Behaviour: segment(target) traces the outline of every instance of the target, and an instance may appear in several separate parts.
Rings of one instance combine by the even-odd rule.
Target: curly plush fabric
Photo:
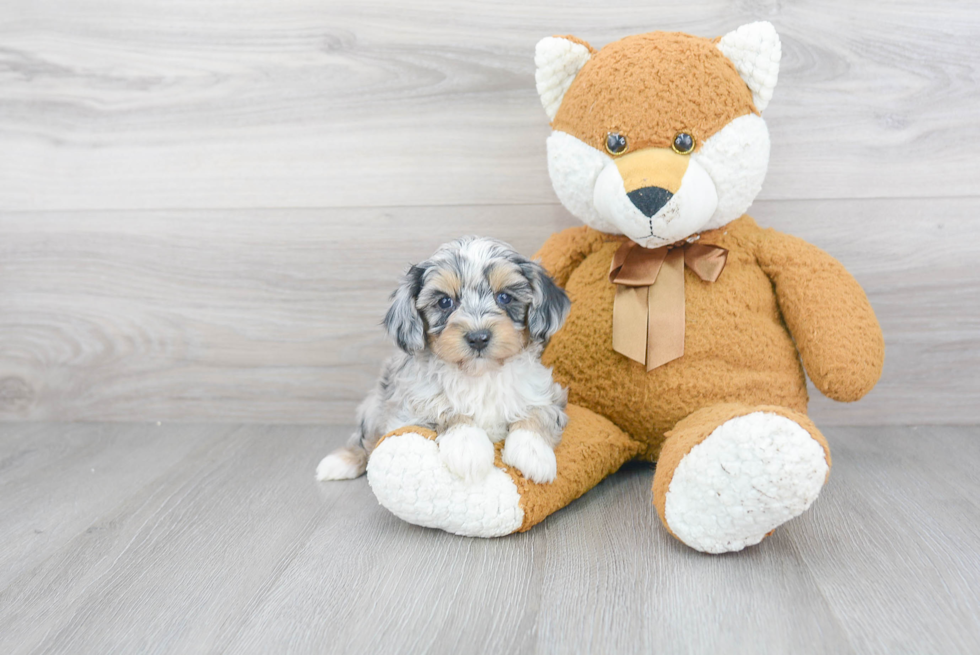
[[[826,440],[809,418],[802,414],[776,406],[766,406],[752,407],[735,403],[728,403],[704,408],[695,412],[681,421],[667,434],[668,440],[659,457],[653,485],[653,501],[660,517],[669,531],[674,532],[666,520],[666,501],[669,487],[673,479],[674,473],[681,462],[692,450],[710,436],[721,426],[736,418],[750,415],[757,412],[787,418],[808,432],[810,437],[821,447],[825,459],[828,476],[831,463],[829,447]]]
[[[566,132],[601,151],[605,151],[605,142],[608,131],[617,131],[627,137],[630,150],[652,147],[668,148],[679,131],[691,134],[698,145],[742,114],[756,113],[751,90],[741,78],[735,67],[711,41],[680,33],[655,32],[623,38],[602,48],[584,65],[567,90],[552,123],[554,130]]]
[[[496,443],[495,470],[479,485],[471,485],[449,474],[442,464],[435,444],[436,432],[421,427],[404,427],[384,436],[377,445],[368,466],[368,479],[379,501],[407,522],[470,536],[490,537],[528,530],[593,487],[643,450],[643,446],[606,419],[580,407],[569,405],[567,411],[570,422],[555,453],[558,464],[556,480],[548,484],[536,484],[524,478],[518,470],[505,464],[500,456],[505,442]]]
[[[817,388],[831,399],[844,402],[857,401],[871,390],[880,377],[884,358],[884,341],[876,318],[861,287],[839,262],[821,250],[801,239],[772,230],[766,230],[757,250],[757,260],[773,284],[781,313],[801,355],[804,366]]]
[[[384,456],[367,471],[381,503],[406,520],[476,537],[526,530],[588,491],[631,458],[657,462],[652,496],[666,530],[692,548],[709,553],[733,552],[757,543],[779,526],[808,509],[828,477],[831,463],[828,443],[807,415],[807,372],[819,390],[838,401],[855,401],[870,391],[881,375],[885,349],[881,330],[865,293],[844,267],[825,252],[797,238],[759,227],[745,212],[760,189],[768,162],[769,134],[759,113],[771,99],[778,73],[781,48],[773,25],[763,22],[746,25],[715,40],[674,33],[655,32],[625,38],[596,51],[575,37],[548,37],[537,49],[540,97],[555,130],[549,140],[549,171],[563,205],[586,224],[551,236],[536,256],[573,301],[565,327],[553,337],[542,358],[569,392],[568,425],[556,450],[557,479],[550,484],[534,484],[501,461],[499,444],[494,469],[487,481],[469,484],[446,476],[431,435],[416,430],[390,436],[378,447]],[[614,286],[609,280],[610,264],[626,235],[642,246],[646,231],[665,245],[694,241],[727,249],[727,263],[718,280],[706,282],[689,269],[684,270],[684,354],[652,370],[612,350]],[[719,198],[714,211],[701,211],[696,201],[705,197],[704,188],[684,196],[689,181],[671,184],[669,201],[653,213],[630,211],[631,195],[623,179],[635,177],[652,188],[668,177],[655,150],[669,148],[678,131],[693,134],[697,145],[687,169],[700,169]],[[609,131],[618,131],[629,143],[628,153],[649,149],[641,170],[623,172],[604,146]]]
[[[553,368],[556,379],[570,389],[569,400],[604,416],[646,446],[644,457],[656,462],[665,433],[694,411],[713,404],[778,405],[805,414],[808,399],[804,372],[797,349],[797,342],[816,382],[842,399],[856,400],[871,388],[880,375],[884,346],[875,316],[861,288],[837,261],[816,247],[771,230],[762,230],[747,215],[719,229],[704,233],[701,242],[729,249],[728,264],[717,282],[705,283],[689,270],[685,272],[686,325],[684,357],[652,371],[612,351],[612,309],[615,290],[608,280],[609,265],[622,240],[575,227],[552,237],[537,255],[556,278],[563,278],[573,306],[565,328],[553,338],[542,360]],[[573,261],[581,262],[569,273]]]
[[[610,261],[624,239],[584,227],[571,228],[552,236],[536,256],[568,293],[574,304],[566,326],[552,340],[542,360],[554,368],[555,378],[570,389],[569,423],[555,452],[558,472],[554,483],[535,485],[501,460],[502,442],[497,444],[494,477],[482,485],[468,486],[444,472],[431,430],[407,426],[382,438],[367,471],[379,501],[407,521],[471,536],[495,536],[529,529],[586,492],[626,462],[638,458],[657,462],[653,500],[669,531],[664,503],[678,465],[693,449],[732,419],[757,413],[789,419],[820,446],[829,472],[830,455],[825,438],[806,416],[807,392],[798,347],[818,387],[839,400],[856,400],[871,388],[880,374],[884,344],[872,310],[859,286],[835,259],[810,244],[759,226],[747,215],[720,229],[702,234],[701,241],[729,249],[728,262],[719,280],[708,284],[687,270],[685,356],[651,371],[611,349],[611,320],[614,290],[608,279]],[[781,501],[771,508],[751,504],[752,498],[741,498],[738,507],[753,506],[758,518],[785,510],[803,511],[816,493],[793,496],[795,480],[783,480]],[[762,538],[751,540],[712,535],[701,541],[689,536],[685,541],[709,553],[741,548]],[[754,444],[772,465],[784,466],[777,457]],[[411,436],[393,449],[388,442]],[[682,526],[698,520],[688,512]],[[793,456],[787,466],[800,466],[799,457]]]
[[[767,22],[761,21],[742,26],[730,33],[713,41],[722,52],[734,65],[753,93],[753,101],[758,111],[764,111],[772,97],[777,82],[781,51],[781,43],[773,25]]]
[[[450,472],[444,464],[433,432],[420,428],[411,428],[389,435],[379,443],[372,453],[367,468],[367,479],[379,502],[398,517],[412,524],[440,529],[465,536],[494,537],[513,533],[520,528],[524,520],[519,493],[510,476],[498,468],[493,468],[478,486],[470,485]]]
[[[555,453],[558,464],[556,480],[546,485],[538,485],[527,480],[515,469],[505,466],[499,459],[499,447],[497,466],[510,473],[521,496],[521,506],[524,512],[524,520],[519,531],[526,531],[551,514],[577,498],[620,468],[623,463],[633,458],[643,450],[641,445],[607,419],[581,407],[568,405],[569,424]]]

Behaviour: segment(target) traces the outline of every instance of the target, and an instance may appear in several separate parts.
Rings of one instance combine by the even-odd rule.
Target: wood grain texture
[[[116,507],[120,500],[140,489],[218,435],[228,434],[228,427],[220,426],[181,429],[176,432],[150,425],[136,432],[129,426],[104,424],[96,428],[65,424],[39,432],[27,423],[18,428],[4,431],[3,462],[0,472],[0,493],[4,498],[0,519],[4,529],[3,547],[0,551],[0,589],[8,586],[15,571],[14,563],[20,568],[42,561],[63,546],[65,541],[87,530],[98,531],[92,524],[92,518]],[[159,433],[155,438],[142,439],[136,435]]]
[[[976,582],[980,569],[980,485],[973,466],[980,455],[980,432],[975,428],[960,431],[931,427],[915,427],[880,430],[843,428],[833,430],[834,468],[839,493],[823,495],[808,519],[814,531],[811,539],[799,542],[799,553],[829,604],[851,606],[843,626],[858,652],[968,653],[977,651],[980,632],[980,595]],[[921,620],[941,606],[946,618],[932,626]],[[922,643],[910,637],[910,628],[921,631]]]
[[[382,359],[391,352],[380,327],[391,291],[408,265],[428,257],[439,243],[474,231],[506,238],[524,252],[532,253],[549,234],[566,223],[556,206],[504,208],[481,207],[235,212],[183,212],[65,215],[31,214],[0,217],[0,292],[5,308],[0,314],[0,419],[98,419],[213,420],[240,414],[256,421],[350,423],[354,407],[377,376]],[[385,238],[373,243],[365,234],[383,234]]]
[[[764,223],[806,238],[841,258],[865,286],[883,323],[888,351],[884,379],[869,397],[855,406],[835,405],[815,393],[811,413],[823,424],[977,423],[980,386],[980,275],[972,260],[980,245],[978,188],[980,176],[980,15],[968,3],[723,1],[645,2],[522,4],[428,0],[409,3],[302,0],[131,0],[9,0],[0,13],[0,420],[225,421],[346,424],[388,350],[377,325],[398,272],[445,240],[467,233],[494,234],[530,254],[554,231],[577,223],[557,204],[547,176],[544,148],[548,127],[533,86],[533,46],[542,35],[573,32],[599,46],[627,34],[658,28],[713,36],[760,17],[774,22],[784,42],[780,82],[766,116],[774,141],[769,178],[752,212]]]
[[[424,259],[440,242],[474,231],[506,239],[523,252],[533,253],[549,234],[576,222],[555,204],[371,209],[0,214],[0,420],[216,420],[344,424],[352,421],[354,407],[373,382],[383,358],[391,352],[379,325],[398,276],[410,262]],[[938,200],[759,201],[752,210],[758,221],[799,235],[837,256],[866,288],[886,334],[887,352],[884,379],[868,397],[853,406],[834,403],[813,390],[812,415],[822,424],[977,423],[980,356],[980,272],[974,260],[980,240],[980,199]],[[855,224],[870,238],[857,240]],[[384,235],[374,242],[364,236]]]
[[[976,427],[834,428],[826,431],[835,456],[831,479],[812,509],[755,548],[721,557],[697,554],[665,534],[650,503],[651,470],[631,465],[528,533],[493,540],[465,539],[403,523],[378,506],[364,479],[341,483],[315,484],[312,472],[320,456],[342,442],[347,431],[341,427],[232,425],[37,425],[0,424],[0,483],[21,485],[19,494],[0,493],[0,535],[36,545],[5,559],[0,584],[0,653],[352,653],[565,653],[965,653],[980,650],[980,507],[973,463],[980,455],[980,433]],[[128,469],[105,461],[87,483],[80,479],[98,458],[133,462]],[[56,536],[32,529],[64,521]],[[71,497],[73,502],[51,503],[51,495]],[[173,453],[157,461],[147,453]],[[39,448],[25,453],[28,438]]]
[[[6,0],[0,14],[0,653],[384,652],[555,653],[947,653],[980,651],[980,485],[975,474],[980,434],[976,427],[839,427],[835,424],[980,423],[980,271],[980,191],[980,15],[970,3],[726,0],[524,3],[283,0]],[[865,286],[885,330],[888,357],[880,386],[857,405],[836,405],[814,393],[811,409],[835,452],[833,477],[812,510],[751,550],[718,558],[694,553],[665,534],[650,503],[651,471],[632,465],[528,533],[495,540],[465,539],[404,524],[378,506],[365,481],[316,485],[312,472],[319,458],[345,439],[354,410],[389,348],[378,325],[397,274],[441,243],[464,233],[489,233],[530,254],[553,232],[577,223],[555,202],[543,152],[548,128],[533,87],[533,46],[544,35],[572,32],[598,46],[627,34],[660,28],[714,36],[761,17],[775,23],[784,44],[780,81],[766,117],[774,141],[769,178],[752,212],[761,223],[801,236],[837,256]],[[162,424],[43,422],[50,421],[166,421]]]
[[[599,9],[593,2],[522,4],[467,1],[363,2],[287,0],[241,3],[236,0],[110,1],[12,0],[0,9],[0,210],[413,206],[554,202],[545,167],[544,142],[549,129],[533,87],[533,48],[543,35],[574,33],[599,46],[628,34],[656,29],[679,30],[711,37],[764,17],[780,30],[784,56],[779,85],[767,114],[774,144],[771,172],[762,197],[767,199],[974,196],[980,171],[977,67],[980,60],[980,16],[970,3],[811,1],[805,2],[696,0],[688,2],[618,0]]]

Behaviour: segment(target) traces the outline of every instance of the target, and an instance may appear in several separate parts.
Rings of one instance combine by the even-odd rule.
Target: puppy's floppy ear
[[[540,264],[522,258],[520,265],[522,272],[531,286],[533,298],[528,313],[528,328],[532,339],[545,342],[562,327],[568,315],[571,303],[565,291],[556,285],[554,281]]]
[[[402,350],[409,354],[413,354],[425,348],[425,328],[423,320],[416,306],[416,302],[422,287],[426,266],[422,265],[414,265],[405,273],[399,286],[392,295],[392,303],[386,314],[383,323],[384,327],[388,334]]]

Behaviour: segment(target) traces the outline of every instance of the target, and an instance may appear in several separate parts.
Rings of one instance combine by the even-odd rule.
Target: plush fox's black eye
[[[448,296],[444,296],[438,301],[438,305],[440,309],[446,310],[451,309],[454,304],[454,300]]]
[[[672,149],[679,154],[685,155],[691,153],[695,147],[695,140],[689,133],[681,132],[676,135],[672,143]]]
[[[512,299],[511,295],[505,292],[502,292],[497,295],[497,302],[502,305],[506,305],[510,303]]]
[[[605,147],[609,153],[615,155],[621,154],[626,151],[628,145],[626,137],[616,132],[611,132],[607,134]]]

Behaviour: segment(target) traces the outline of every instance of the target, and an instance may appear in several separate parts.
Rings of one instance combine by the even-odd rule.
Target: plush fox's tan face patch
[[[626,137],[627,147],[623,154],[646,148],[670,148],[677,134],[682,132],[692,135],[698,148],[706,140],[737,117],[757,112],[753,103],[752,93],[730,60],[726,58],[711,40],[678,33],[657,32],[628,37],[606,46],[592,56],[577,75],[565,94],[553,122],[554,129],[570,134],[604,153],[607,135],[613,131]]]
[[[679,191],[690,160],[687,156],[678,154],[670,150],[658,148],[647,148],[635,151],[616,159],[616,165],[623,182],[625,191],[629,193],[646,187],[657,186],[673,194]]]

